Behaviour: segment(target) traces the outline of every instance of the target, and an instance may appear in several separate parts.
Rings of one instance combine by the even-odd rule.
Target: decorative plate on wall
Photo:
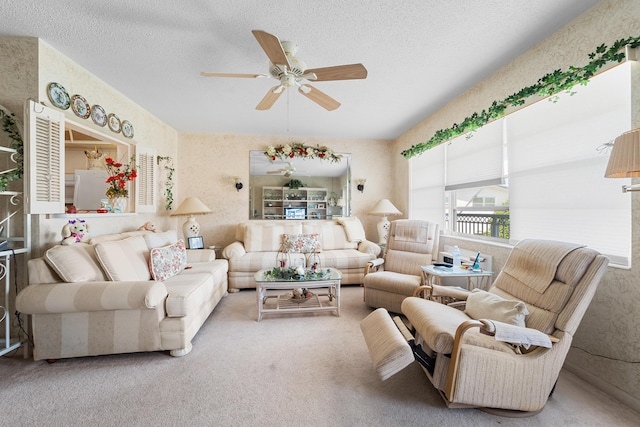
[[[133,138],[134,134],[134,130],[133,126],[128,120],[124,120],[122,123],[122,132],[125,137],[129,138]]]
[[[91,110],[90,106],[84,97],[80,95],[76,94],[71,97],[71,106],[74,113],[79,117],[85,119],[89,118],[91,114]]]
[[[117,115],[113,114],[115,113],[110,113],[108,116],[108,125],[110,130],[118,134],[121,130],[121,122]]]
[[[55,107],[65,110],[70,107],[70,97],[68,93],[64,87],[57,83],[53,82],[48,85],[47,93],[50,100]]]
[[[91,117],[95,124],[100,125],[98,126],[104,127],[107,123],[107,115],[104,109],[104,108],[99,105],[93,105],[91,108]]]

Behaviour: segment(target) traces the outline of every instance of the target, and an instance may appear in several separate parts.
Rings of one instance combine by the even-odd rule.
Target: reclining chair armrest
[[[445,389],[445,396],[450,401],[454,400],[455,385],[459,363],[460,353],[461,353],[463,337],[466,332],[473,327],[477,327],[489,335],[492,335],[494,331],[493,321],[482,319],[480,320],[468,320],[459,325],[456,330],[449,368],[447,376],[447,381]],[[559,338],[549,335],[548,336],[553,344],[559,342]],[[537,330],[529,328],[521,328],[525,330],[529,329],[538,332]]]
[[[464,303],[471,292],[460,288],[433,284],[428,284],[417,287],[412,296],[418,297],[422,294],[423,298],[436,301],[443,303],[448,300],[447,305],[451,305],[456,308],[460,306],[464,307]]]
[[[384,259],[382,258],[378,258],[371,261],[369,261],[365,267],[365,276],[370,273],[372,273],[378,271],[380,267],[382,267],[384,263]]]

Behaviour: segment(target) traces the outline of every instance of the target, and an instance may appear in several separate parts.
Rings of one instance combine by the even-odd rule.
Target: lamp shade
[[[196,197],[188,197],[182,202],[176,211],[171,214],[171,216],[176,216],[195,215],[211,213],[211,210],[201,201]]]
[[[371,215],[385,216],[390,215],[401,215],[402,213],[387,199],[380,199],[374,207],[369,213]]]
[[[196,197],[189,197],[184,200],[175,212],[172,213],[171,216],[187,216],[189,217],[183,225],[183,232],[186,238],[199,236],[200,226],[195,219],[195,215],[211,213],[211,210],[201,201]]]
[[[613,178],[640,177],[640,129],[636,129],[625,133],[616,138],[613,147],[604,177]]]

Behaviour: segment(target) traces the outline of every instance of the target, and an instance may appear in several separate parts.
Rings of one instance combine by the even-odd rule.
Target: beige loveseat
[[[356,217],[331,220],[296,220],[276,221],[252,220],[238,225],[236,231],[236,241],[224,248],[222,255],[229,260],[229,290],[248,288],[255,288],[254,275],[258,270],[276,267],[277,256],[283,241],[283,235],[316,234],[320,247],[319,257],[322,268],[331,267],[339,269],[342,273],[342,284],[362,284],[366,265],[380,254],[381,248],[376,244],[367,240],[361,222]],[[305,257],[302,253],[290,253],[292,262]]]
[[[228,264],[227,260],[216,260],[213,250],[185,250],[182,241],[177,241],[176,232],[152,233],[145,230],[100,236],[92,239],[89,244],[79,243],[68,246],[56,246],[48,250],[44,257],[30,260],[28,264],[29,285],[18,294],[16,304],[18,311],[31,315],[35,360],[134,352],[168,350],[172,356],[187,355],[191,349],[191,340],[227,291],[227,276]]]

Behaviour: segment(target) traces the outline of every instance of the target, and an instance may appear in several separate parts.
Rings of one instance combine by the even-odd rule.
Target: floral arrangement
[[[305,159],[311,159],[316,158],[328,160],[332,162],[340,162],[343,156],[337,153],[325,146],[315,146],[317,147],[306,146],[302,143],[292,143],[276,146],[268,146],[265,155],[270,158],[271,162],[277,159],[283,160],[290,158],[299,157]]]
[[[123,197],[128,197],[128,191],[126,187],[127,183],[134,180],[137,176],[136,170],[132,165],[134,162],[134,157],[132,156],[130,164],[124,164],[114,161],[111,157],[105,158],[105,166],[108,172],[109,176],[105,182],[109,185],[105,195],[110,198]]]
[[[330,270],[322,270],[306,269],[301,266],[296,267],[276,267],[271,270],[266,271],[264,274],[264,278],[275,280],[304,280],[321,279],[326,278]]]

